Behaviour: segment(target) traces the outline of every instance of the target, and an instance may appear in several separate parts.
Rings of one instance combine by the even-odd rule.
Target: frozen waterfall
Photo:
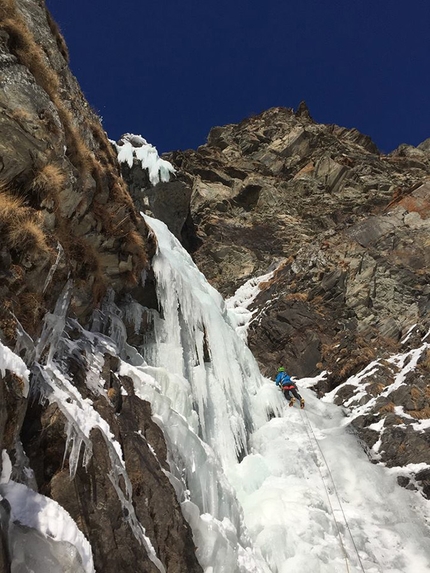
[[[315,380],[297,380],[307,404],[306,411],[288,407],[272,381],[263,377],[245,341],[247,323],[253,315],[245,308],[256,291],[257,280],[248,283],[228,305],[207,282],[185,250],[160,221],[145,217],[157,240],[158,248],[153,263],[159,309],[145,309],[131,299],[119,309],[110,296],[95,314],[90,331],[66,318],[70,289],[68,284],[53,314],[48,315],[39,342],[20,337],[21,354],[33,357],[32,373],[47,400],[57,403],[66,419],[71,475],[75,471],[82,445],[84,465],[92,454],[90,430],[97,426],[107,444],[111,467],[110,476],[134,536],[138,538],[159,571],[166,571],[134,511],[123,453],[107,422],[99,416],[88,398],[82,398],[70,379],[61,357],[74,352],[85,353],[91,366],[85,384],[96,394],[106,394],[101,374],[105,351],[121,357],[119,374],[132,378],[136,395],[151,403],[153,418],[164,433],[169,453],[169,478],[192,529],[199,561],[205,573],[413,573],[430,571],[429,504],[416,493],[400,488],[390,470],[370,463],[348,426],[349,422],[339,407],[317,399],[310,389]],[[12,518],[19,523],[12,532],[18,544],[29,527],[33,533],[29,550],[57,560],[59,573],[94,573],[90,545],[68,514],[54,502],[36,493],[27,485],[14,483],[7,454],[3,451],[3,473],[0,480],[0,494],[10,505]],[[124,318],[138,329],[144,313],[151,316],[152,326],[141,349],[128,346]],[[28,370],[21,358],[0,345],[0,370],[7,368],[24,377],[24,390],[28,392]],[[68,322],[80,336],[72,340],[64,334]],[[43,562],[35,565],[35,573],[47,573]],[[21,564],[23,557],[18,551],[16,564]],[[46,358],[43,364],[37,361],[43,353]]]

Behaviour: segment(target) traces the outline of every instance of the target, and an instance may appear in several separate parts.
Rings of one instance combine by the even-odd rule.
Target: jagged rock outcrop
[[[158,571],[142,541],[141,527],[168,572],[200,571],[189,526],[184,519],[169,478],[165,444],[161,430],[153,423],[149,406],[133,394],[133,386],[117,374],[114,357],[105,355],[103,370],[105,387],[88,387],[85,383],[93,366],[84,348],[72,354],[51,352],[43,327],[57,343],[65,324],[92,325],[93,334],[98,329],[91,317],[109,291],[110,300],[136,299],[149,306],[157,304],[151,279],[150,259],[156,247],[125,186],[115,152],[68,67],[67,46],[41,0],[3,0],[0,6],[0,327],[0,474],[6,482],[10,472],[15,482],[21,482],[60,503],[74,519],[91,544],[97,571]],[[53,390],[45,387],[42,372],[49,360],[64,362],[64,374],[81,393],[81,398],[67,397],[67,401],[91,400],[92,406],[123,448],[125,469],[130,483],[126,488],[125,477],[117,484],[111,479],[116,470],[100,428],[91,430],[92,455],[84,459],[84,452],[73,459],[75,467],[69,467],[70,421],[52,398]],[[7,500],[2,498],[0,512],[2,536],[0,544],[0,570],[8,571],[14,554],[6,531],[12,527]],[[9,358],[8,346],[21,356],[30,372],[18,376],[13,366],[19,357]],[[56,305],[59,300],[67,313],[62,318]],[[65,289],[70,295],[61,302]],[[66,336],[73,338],[72,326]]]
[[[292,255],[326,231],[343,229],[367,214],[381,210],[396,196],[408,193],[430,175],[429,156],[422,150],[402,146],[391,155],[382,156],[371,140],[354,129],[345,129],[337,126],[316,124],[309,115],[283,108],[274,108],[258,116],[246,119],[239,124],[211,129],[207,144],[195,151],[175,152],[167,156],[179,171],[179,178],[187,181],[192,189],[191,212],[201,246],[192,254],[202,271],[223,294],[232,294],[241,281],[264,272],[279,261]]]

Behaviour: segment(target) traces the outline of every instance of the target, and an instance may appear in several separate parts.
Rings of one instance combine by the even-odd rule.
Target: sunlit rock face
[[[0,154],[2,167],[0,178],[0,258],[1,294],[8,302],[0,308],[0,327],[6,340],[15,343],[16,317],[31,335],[38,334],[43,314],[52,309],[68,277],[74,280],[72,303],[74,313],[82,320],[87,320],[94,305],[98,304],[109,286],[119,293],[129,291],[139,283],[140,274],[148,265],[148,252],[147,229],[137,213],[120,175],[116,154],[108,140],[99,119],[90,108],[67,64],[67,48],[59,30],[41,2],[17,2],[13,0],[0,6],[2,27],[0,50],[2,88],[0,98],[2,113],[0,124]]]
[[[274,108],[236,124],[212,128],[206,144],[196,150],[178,151],[165,155],[176,166],[178,179],[192,190],[190,205],[191,223],[186,226],[187,234],[183,241],[210,282],[226,296],[251,277],[275,269],[272,278],[259,286],[261,291],[250,308],[255,314],[249,330],[249,344],[265,375],[272,376],[281,363],[295,376],[310,376],[327,369],[327,377],[318,385],[321,396],[366,367],[372,360],[388,358],[393,352],[405,352],[421,345],[430,328],[429,251],[430,215],[430,156],[427,141],[417,147],[401,145],[389,155],[379,152],[371,139],[355,130],[316,123],[303,103],[296,112],[285,108]],[[372,448],[376,434],[366,430],[374,415],[379,419],[400,404],[411,418],[405,426],[385,433],[384,444],[378,453],[380,459],[391,465],[428,461],[422,442],[428,440],[428,428],[423,436],[413,430],[413,421],[429,418],[429,396],[425,389],[428,372],[428,355],[424,351],[419,361],[419,371],[407,373],[405,388],[387,406],[384,391],[395,373],[388,373],[382,385],[374,383],[369,391],[369,397],[381,395],[380,400],[371,407],[366,417],[353,421],[368,446]],[[345,387],[337,403],[346,402],[351,397]],[[385,424],[396,426],[401,418],[390,415]]]

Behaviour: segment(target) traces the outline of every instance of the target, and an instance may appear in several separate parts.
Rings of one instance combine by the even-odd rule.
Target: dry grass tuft
[[[67,153],[71,161],[77,168],[86,173],[90,173],[94,160],[93,155],[74,125],[72,113],[65,107],[60,95],[60,80],[58,75],[53,69],[42,48],[36,41],[21,14],[17,11],[14,3],[7,1],[0,11],[5,15],[2,25],[9,36],[9,47],[23,65],[27,67],[34,77],[36,81],[47,93],[57,109],[65,131],[67,146]]]
[[[9,18],[14,17],[16,13],[16,0],[1,0],[0,5],[0,18],[1,20],[5,20]]]
[[[148,262],[147,245],[143,237],[138,231],[132,230],[127,234],[123,248],[127,253],[132,253],[133,267],[133,273],[138,283],[141,272],[148,267]]]
[[[64,240],[63,247],[70,258],[75,270],[75,278],[85,280],[91,275],[96,276],[102,274],[100,256],[94,247],[84,239],[80,237],[70,236],[69,242],[65,241]]]
[[[276,284],[282,275],[286,268],[294,262],[294,257],[290,256],[289,258],[282,262],[275,272],[272,278],[267,281],[260,283],[259,287],[261,291],[267,290],[269,288],[274,284]]]
[[[27,110],[20,108],[15,108],[11,113],[11,118],[23,125],[28,123],[32,118],[32,116]]]
[[[304,302],[308,300],[308,293],[290,293],[285,296],[284,300],[287,301],[300,301]]]
[[[146,255],[146,244],[144,239],[140,233],[134,230],[132,230],[127,234],[125,242],[126,251],[134,255],[141,256],[142,253]]]
[[[419,400],[422,395],[422,391],[417,387],[416,386],[412,386],[411,391],[410,389],[411,398],[415,401]]]
[[[6,191],[6,184],[0,185],[0,235],[2,246],[6,246],[19,252],[34,252],[38,250],[46,252],[50,250],[47,243],[46,236],[43,230],[40,216],[37,212],[30,208],[25,206],[22,199],[11,194]]]
[[[386,404],[379,409],[379,414],[386,414],[394,412],[395,406],[396,405],[392,402],[390,402]]]
[[[372,395],[373,396],[377,396],[384,390],[386,386],[380,382],[375,382],[366,386],[366,391]]]
[[[427,372],[430,371],[430,349],[427,349],[421,360],[420,360],[418,364],[419,368]]]
[[[43,295],[40,293],[26,291],[17,296],[17,302],[20,308],[15,311],[20,317],[21,324],[27,332],[32,333],[35,327],[39,325],[46,311],[46,309],[43,300]]]
[[[67,155],[72,164],[78,169],[83,176],[90,175],[96,162],[93,151],[91,151],[76,127],[75,128],[72,112],[63,105],[56,96],[54,103],[56,104],[60,118],[65,130],[67,149]]]
[[[42,199],[46,198],[55,199],[58,194],[58,190],[64,186],[66,179],[66,174],[60,167],[52,163],[49,163],[44,166],[36,173],[34,178],[31,183],[31,191],[37,194]]]
[[[429,419],[430,417],[430,406],[428,406],[420,410],[408,410],[407,413],[411,416],[416,419],[422,420],[423,419]]]
[[[86,284],[92,281],[92,296],[95,304],[98,305],[106,294],[107,286],[107,282],[103,272],[100,256],[96,249],[87,241],[83,238],[70,235],[68,239],[64,238],[62,245],[70,260],[73,271],[73,278],[77,281],[81,281]]]
[[[59,89],[59,79],[56,73],[47,62],[46,56],[42,48],[35,40],[33,35],[26,24],[23,18],[16,9],[11,13],[2,22],[2,26],[9,35],[9,46],[11,51],[16,54],[20,62],[30,70],[36,81],[48,94],[57,93]]]
[[[101,124],[96,121],[91,121],[89,127],[95,140],[99,143],[104,161],[107,166],[117,165],[117,155],[115,151],[110,143],[104,130]]]
[[[46,241],[46,236],[43,230],[42,230],[40,222],[31,219],[27,219],[18,227],[11,228],[9,234],[9,242],[10,248],[20,251],[34,252],[39,251],[47,252],[50,250]]]

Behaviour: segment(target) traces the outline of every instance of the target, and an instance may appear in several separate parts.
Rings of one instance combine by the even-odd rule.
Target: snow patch
[[[140,135],[126,134],[121,137],[118,143],[111,141],[117,150],[119,163],[126,163],[131,168],[133,165],[134,159],[138,160],[141,164],[142,169],[148,170],[150,182],[154,186],[161,181],[166,182],[170,181],[170,176],[176,172],[171,163],[159,157],[157,150],[154,146],[150,144]]]
[[[23,397],[27,397],[29,389],[29,370],[23,360],[11,350],[0,342],[0,374],[4,377],[7,370],[13,373],[24,381],[24,385],[22,392]]]

